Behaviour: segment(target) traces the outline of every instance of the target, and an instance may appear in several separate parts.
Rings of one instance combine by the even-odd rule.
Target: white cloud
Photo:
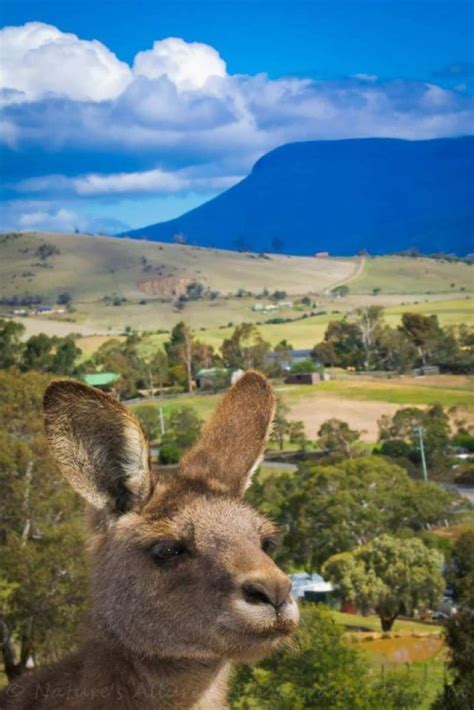
[[[202,89],[209,80],[214,77],[225,77],[227,73],[225,63],[215,49],[208,45],[196,42],[189,43],[180,38],[170,37],[163,40],[155,41],[152,49],[140,52],[136,55],[133,67],[135,75],[153,79],[157,79],[165,76],[181,90],[191,90]]]
[[[70,194],[82,197],[140,193],[167,194],[173,194],[186,191],[201,192],[228,188],[243,178],[242,175],[219,176],[213,175],[206,175],[206,170],[186,169],[174,172],[169,172],[159,169],[148,170],[148,171],[108,174],[88,174],[73,178],[60,175],[50,175],[22,180],[14,186],[17,191],[24,193],[41,193],[46,192],[60,194]]]
[[[238,181],[262,154],[282,144],[294,141],[378,136],[423,139],[472,133],[473,120],[472,97],[428,83],[401,80],[383,81],[372,75],[360,73],[339,81],[316,81],[294,77],[271,79],[266,75],[228,75],[225,62],[213,47],[176,38],[157,40],[152,48],[138,53],[131,68],[98,41],[86,41],[48,25],[35,22],[0,30],[3,71],[0,75],[0,88],[5,106],[3,114],[3,139],[15,168],[9,173],[24,176],[11,189],[49,199],[52,195],[70,198],[104,199],[120,195],[168,195],[222,190]],[[72,221],[66,205],[64,214],[41,208],[28,210],[26,220]],[[28,161],[23,158],[31,150],[44,157],[45,174],[30,177]]]
[[[76,229],[83,231],[86,227],[87,219],[71,210],[63,208],[47,210],[40,209],[22,213],[18,215],[17,222],[19,229],[25,231],[61,231],[70,232]]]
[[[130,225],[114,217],[101,217],[85,213],[75,208],[78,203],[65,207],[58,207],[55,203],[45,200],[20,200],[7,200],[2,206],[2,212],[1,227],[2,231],[38,231],[69,232],[76,231],[91,233],[115,233],[127,230]]]
[[[30,22],[20,27],[7,27],[0,30],[0,53],[2,68],[0,75],[0,89],[4,90],[4,103],[15,103],[34,100],[49,94],[77,100],[99,101],[116,98],[131,81],[131,71],[129,66],[120,60],[105,46],[97,40],[90,41],[80,39],[74,34],[62,32],[53,26],[38,22]]]

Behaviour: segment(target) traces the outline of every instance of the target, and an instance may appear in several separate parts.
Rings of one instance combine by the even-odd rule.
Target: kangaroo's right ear
[[[46,391],[44,398],[45,426],[53,458],[73,488],[97,509],[104,509],[113,514],[119,514],[144,503],[150,495],[151,482],[148,461],[148,448],[140,425],[131,412],[113,398],[93,388],[78,382],[65,380],[52,383]]]
[[[251,476],[263,456],[264,451],[270,432],[275,409],[275,398],[269,381],[261,374],[255,371],[247,371],[231,388],[223,397],[214,415],[203,431],[202,435],[193,447],[181,460],[181,470],[187,478],[204,480],[217,482],[222,490],[233,496],[241,496],[250,482]]]

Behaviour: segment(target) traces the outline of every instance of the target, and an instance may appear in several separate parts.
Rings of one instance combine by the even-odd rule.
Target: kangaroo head
[[[75,381],[54,382],[47,390],[44,401],[47,433],[54,458],[73,488],[91,504],[93,532],[92,624],[128,651],[147,658],[256,660],[281,645],[298,624],[298,609],[290,594],[290,581],[266,554],[276,532],[273,524],[242,501],[242,496],[262,455],[274,414],[274,397],[266,378],[255,372],[248,372],[227,392],[196,445],[182,460],[179,473],[152,475],[148,462],[148,448],[139,425],[132,413],[109,396]]]

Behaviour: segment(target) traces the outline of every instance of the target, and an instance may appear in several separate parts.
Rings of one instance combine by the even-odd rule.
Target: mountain
[[[474,217],[473,176],[474,136],[414,141],[394,139],[360,139],[302,142],[282,146],[263,156],[255,165],[249,176],[230,189],[204,204],[175,219],[128,232],[128,236],[168,242],[181,232],[188,243],[227,249],[265,250],[304,255],[327,250],[332,255],[351,255],[364,248],[371,254],[384,254],[414,248],[424,253],[444,252],[464,255],[474,251],[473,234]]]

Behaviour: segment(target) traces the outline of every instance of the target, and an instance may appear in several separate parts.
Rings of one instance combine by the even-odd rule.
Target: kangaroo
[[[298,623],[298,608],[290,593],[292,583],[267,554],[276,534],[275,526],[241,499],[262,456],[269,435],[275,407],[273,391],[263,375],[249,370],[223,397],[216,412],[193,448],[183,457],[178,473],[151,473],[147,443],[136,417],[114,398],[76,381],[56,381],[48,387],[44,399],[45,423],[52,456],[69,483],[88,502],[92,564],[90,603],[83,646],[52,666],[26,673],[0,693],[0,708],[11,710],[66,708],[72,710],[221,710],[227,707],[227,681],[232,662],[254,662],[285,645]]]

